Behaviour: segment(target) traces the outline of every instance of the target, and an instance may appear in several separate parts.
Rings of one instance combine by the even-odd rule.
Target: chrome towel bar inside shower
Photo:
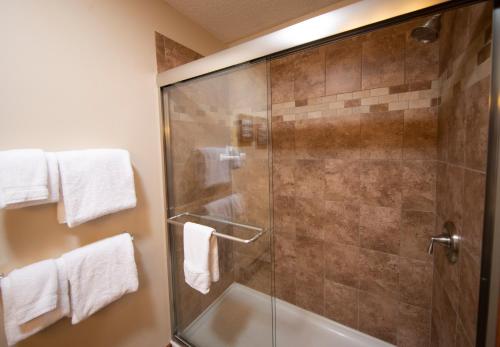
[[[247,244],[255,242],[259,238],[260,238],[265,231],[265,229],[258,227],[250,225],[245,224],[237,223],[214,217],[194,214],[189,212],[185,212],[166,219],[168,223],[179,226],[183,226],[186,222],[180,222],[176,220],[182,217],[193,217],[198,218],[202,220],[206,220],[216,222],[241,228],[255,231],[256,233],[252,238],[246,239],[241,238],[230,235],[217,232],[218,231],[213,232],[213,235],[222,238],[241,243]]]

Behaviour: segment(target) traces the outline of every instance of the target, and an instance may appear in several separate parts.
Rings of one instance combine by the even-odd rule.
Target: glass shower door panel
[[[209,294],[204,295],[187,285],[184,278],[183,226],[169,225],[172,257],[175,333],[181,339],[198,347],[273,346],[273,314],[271,294],[272,282],[271,271],[270,194],[268,130],[268,78],[266,61],[246,65],[168,87],[164,91],[165,95],[169,138],[167,148],[169,159],[167,163],[168,175],[169,216],[174,216],[186,212],[202,216],[210,216],[210,220],[198,218],[192,215],[178,218],[181,223],[188,221],[213,226],[217,232],[243,239],[250,239],[258,234],[255,230],[219,222],[213,219],[260,227],[266,231],[252,243],[243,243],[217,236],[220,279],[212,284]]]

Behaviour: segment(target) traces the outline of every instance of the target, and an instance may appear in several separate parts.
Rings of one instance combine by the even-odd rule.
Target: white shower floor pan
[[[193,322],[187,327],[182,336],[198,347],[272,347],[272,336],[271,297],[267,295],[240,284],[234,282],[226,291]],[[394,347],[392,345],[377,339],[281,300],[276,299],[276,343],[278,347],[302,347],[306,346],[323,347]]]

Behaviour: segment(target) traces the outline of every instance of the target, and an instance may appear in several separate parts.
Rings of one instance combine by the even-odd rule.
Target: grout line
[[[434,281],[436,268],[433,265],[432,278],[431,298],[430,302],[429,323],[428,329],[429,333],[428,340],[428,345],[431,346],[432,338],[432,317],[433,317],[432,313],[434,306],[434,288],[435,284]]]
[[[444,164],[448,166],[453,166],[451,167],[459,168],[473,172],[483,174],[487,174],[485,173],[487,172],[476,169],[470,168],[466,166],[449,162],[447,161],[437,160],[437,163],[440,164]]]
[[[360,291],[358,287],[356,290],[356,305],[357,303],[356,318],[357,323],[356,325],[356,329],[361,331],[360,328],[360,301],[359,299],[360,295]]]

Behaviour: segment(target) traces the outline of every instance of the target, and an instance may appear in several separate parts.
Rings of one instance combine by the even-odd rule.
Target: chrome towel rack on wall
[[[0,273],[0,281],[6,276],[5,273],[1,272]],[[132,242],[135,242],[134,235],[129,233],[131,238]]]
[[[250,225],[245,224],[237,223],[214,217],[194,214],[189,212],[185,212],[166,219],[169,224],[180,226],[184,226],[185,222],[176,221],[178,219],[184,217],[193,217],[198,218],[202,220],[206,220],[220,223],[237,227],[250,230],[257,232],[252,238],[246,239],[241,238],[226,234],[220,233],[216,231],[212,234],[218,237],[241,243],[247,244],[255,242],[259,238],[260,238],[265,231],[265,229],[258,227]]]

